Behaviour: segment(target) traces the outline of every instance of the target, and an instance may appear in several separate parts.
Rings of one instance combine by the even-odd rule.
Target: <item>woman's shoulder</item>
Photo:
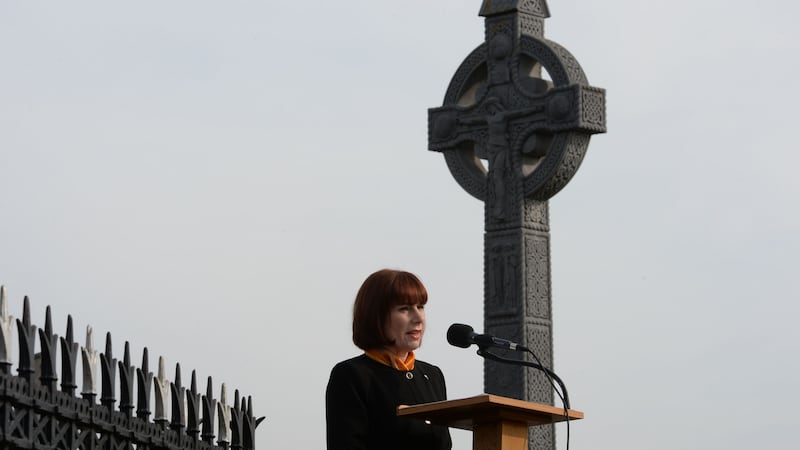
[[[420,365],[420,367],[431,370],[433,370],[441,372],[441,371],[438,366],[435,365],[421,360],[416,360],[415,363]]]
[[[444,379],[443,373],[439,367],[430,363],[420,360],[415,360],[415,368],[423,372],[424,373],[432,375],[438,378]]]
[[[339,389],[343,388],[350,389],[357,385],[359,390],[368,390],[375,380],[381,378],[381,369],[380,364],[374,362],[364,354],[339,362],[332,368],[329,379],[328,389]]]
[[[332,376],[338,374],[346,374],[363,373],[370,370],[373,361],[363,354],[341,361],[334,366],[332,370]]]
[[[364,366],[369,359],[365,354],[360,354],[362,355],[355,356],[351,358],[341,361],[334,365],[334,369],[339,368],[345,368],[349,367],[351,368]]]

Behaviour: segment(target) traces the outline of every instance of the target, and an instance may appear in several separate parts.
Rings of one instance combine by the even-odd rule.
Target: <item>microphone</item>
[[[447,331],[447,340],[451,345],[463,348],[467,348],[474,343],[481,348],[489,347],[493,347],[510,350],[521,351],[525,352],[529,351],[526,347],[508,340],[485,334],[479,334],[475,333],[473,327],[463,324],[452,324]]]
[[[478,354],[484,358],[503,363],[526,366],[540,370],[546,375],[556,393],[562,398],[565,410],[569,409],[569,399],[566,388],[562,380],[551,370],[544,366],[534,352],[523,346],[508,340],[499,338],[486,334],[476,334],[471,326],[463,324],[452,324],[447,331],[447,340],[451,345],[463,348],[467,348],[474,343],[479,346]],[[494,354],[486,350],[486,347],[494,347],[505,349],[527,352],[536,360],[536,363],[520,360],[507,359]],[[561,393],[555,387],[554,381],[558,383],[561,388]]]

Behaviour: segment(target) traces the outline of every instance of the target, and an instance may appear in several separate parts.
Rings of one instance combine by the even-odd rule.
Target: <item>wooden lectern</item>
[[[572,410],[565,411],[561,408],[488,394],[484,394],[474,397],[408,406],[402,405],[397,408],[397,416],[406,416],[428,421],[434,424],[473,431],[473,450],[528,450],[528,427],[554,423],[567,420],[578,420],[584,417],[583,412]]]

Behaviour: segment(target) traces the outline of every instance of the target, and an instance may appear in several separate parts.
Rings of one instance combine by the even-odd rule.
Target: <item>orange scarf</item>
[[[415,364],[415,356],[413,351],[409,352],[405,360],[402,360],[393,353],[387,350],[367,350],[365,353],[368,357],[380,363],[401,371],[412,371]]]

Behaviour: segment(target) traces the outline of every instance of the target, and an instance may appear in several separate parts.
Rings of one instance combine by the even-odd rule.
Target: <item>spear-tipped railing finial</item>
[[[222,383],[221,388],[221,393],[219,402],[217,403],[218,419],[218,428],[217,439],[218,445],[227,449],[231,441],[231,408],[228,404],[226,383]]]
[[[176,370],[175,381],[171,385],[172,401],[171,403],[172,419],[170,423],[170,428],[177,431],[182,432],[185,428],[186,405],[185,400],[185,393],[186,389],[181,385],[181,377],[180,364],[176,363]]]
[[[83,368],[82,372],[83,376],[82,390],[81,394],[83,398],[87,399],[94,403],[97,393],[97,373],[98,353],[94,346],[93,334],[93,330],[91,326],[87,325],[86,332],[86,344],[82,351],[82,356]]]
[[[153,384],[155,388],[155,413],[154,422],[164,427],[169,421],[166,410],[168,403],[170,388],[170,383],[166,376],[165,363],[164,358],[160,356],[159,359],[157,378],[153,378]]]
[[[247,396],[247,407],[244,415],[243,444],[244,450],[255,450],[255,431],[261,422],[265,420],[264,416],[256,419],[254,416],[254,409],[252,396]]]
[[[46,308],[46,316],[44,329],[39,329],[40,344],[41,352],[41,372],[40,379],[41,385],[47,388],[50,392],[54,392],[56,388],[57,377],[56,354],[58,342],[58,336],[53,334],[51,310],[49,304]]]
[[[244,412],[242,408],[244,406],[244,402],[240,402],[240,394],[238,389],[236,389],[234,397],[234,404],[231,410],[231,450],[243,450],[242,444],[243,426],[243,420]]]
[[[29,386],[32,381],[35,370],[33,366],[34,360],[34,349],[37,326],[31,325],[29,298],[25,295],[23,309],[23,317],[21,321],[17,319],[17,328],[19,339],[20,357],[17,371],[20,377],[26,380]]]
[[[5,286],[0,286],[0,373],[5,374],[9,374],[11,370],[13,341],[12,329],[14,320],[8,313],[7,294]]]
[[[108,407],[109,411],[113,411],[113,406],[116,401],[115,390],[115,384],[117,364],[117,360],[113,358],[111,334],[107,331],[106,340],[105,352],[100,354],[102,382],[101,400],[101,404]]]
[[[138,397],[137,404],[137,417],[147,420],[151,412],[150,409],[150,397],[153,375],[149,370],[148,355],[148,349],[145,347],[143,351],[143,358],[141,368],[136,368],[137,380],[137,393]]]
[[[194,369],[192,372],[190,390],[186,392],[187,431],[187,434],[192,438],[196,440],[199,436],[201,423],[200,420],[201,396],[197,390],[196,372]]]
[[[217,402],[213,396],[213,387],[212,378],[210,375],[207,380],[207,386],[206,393],[202,399],[203,408],[202,431],[201,438],[205,443],[213,444],[214,434],[214,418],[217,406]]]
[[[77,388],[76,379],[76,373],[77,357],[79,350],[79,344],[74,342],[73,333],[73,325],[72,316],[68,314],[67,323],[66,337],[60,338],[61,346],[61,367],[62,369],[61,374],[62,378],[61,387],[61,391],[70,395],[74,395]]]
[[[129,342],[125,341],[123,361],[118,363],[120,378],[120,389],[121,395],[119,409],[128,417],[132,417],[134,407],[133,400],[133,390],[135,378],[135,368],[131,365],[130,350]]]

